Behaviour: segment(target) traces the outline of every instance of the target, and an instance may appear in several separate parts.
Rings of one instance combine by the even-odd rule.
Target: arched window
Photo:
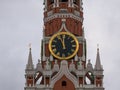
[[[75,0],[73,0],[73,3],[76,4],[78,2]]]
[[[51,4],[54,3],[54,0],[51,0]]]
[[[67,85],[66,81],[62,81],[62,86],[67,86]]]
[[[35,75],[35,82],[36,84],[40,84],[42,81],[43,77],[41,72],[37,72]]]
[[[60,2],[68,2],[68,0],[60,0]]]
[[[73,3],[79,5],[79,0],[73,0]]]
[[[92,72],[87,72],[85,78],[85,83],[88,84],[94,84],[94,76]]]

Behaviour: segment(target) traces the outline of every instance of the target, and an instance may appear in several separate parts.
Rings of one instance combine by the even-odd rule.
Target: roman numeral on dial
[[[76,47],[76,45],[72,45],[72,47]]]
[[[60,52],[56,52],[58,53],[55,55],[60,56]]]

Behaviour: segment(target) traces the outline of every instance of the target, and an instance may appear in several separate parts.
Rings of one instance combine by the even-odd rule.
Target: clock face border
[[[72,34],[68,32],[60,32],[55,34],[51,37],[51,38],[49,42],[49,50],[54,57],[61,60],[67,60],[75,56],[78,51],[79,47],[79,43],[76,37]],[[71,39],[74,39],[76,46],[75,50],[70,56],[64,57],[59,56],[54,53],[52,49],[52,41],[58,36],[60,35],[69,35],[69,36],[73,38]]]

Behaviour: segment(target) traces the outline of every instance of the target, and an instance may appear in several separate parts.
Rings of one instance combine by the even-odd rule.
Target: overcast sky
[[[34,63],[36,66],[37,62],[37,61],[40,57],[40,45],[42,37],[43,17],[43,0],[0,0],[0,90],[24,90],[25,81],[24,74],[25,74],[24,70],[27,62],[28,56],[28,44],[32,42],[32,51]],[[91,63],[95,64],[97,44],[99,44],[101,60],[101,62],[104,68],[104,84],[105,90],[120,90],[120,85],[119,87],[120,79],[120,29],[120,0],[83,0],[84,6],[83,4],[84,10],[84,24],[85,34],[87,42],[87,59],[91,59]]]

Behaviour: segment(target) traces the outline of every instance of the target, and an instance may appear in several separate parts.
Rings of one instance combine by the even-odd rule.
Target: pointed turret
[[[97,48],[97,54],[96,59],[95,70],[103,70],[100,59],[99,48]]]
[[[103,76],[104,78],[103,72],[103,68],[101,64],[99,50],[99,48],[97,48],[97,51],[96,62],[94,70],[95,70],[94,73],[95,78],[96,76],[95,81],[96,87],[103,87]]]
[[[26,87],[25,86],[26,89],[25,90],[30,87],[33,87],[34,85],[34,73],[35,75],[34,67],[32,59],[31,46],[30,44],[29,51],[28,62],[26,66],[25,72],[26,72],[25,76],[26,80],[26,85],[25,83]]]
[[[30,46],[29,51],[28,62],[26,66],[26,70],[33,70],[34,68],[33,62],[32,59],[31,47]]]

